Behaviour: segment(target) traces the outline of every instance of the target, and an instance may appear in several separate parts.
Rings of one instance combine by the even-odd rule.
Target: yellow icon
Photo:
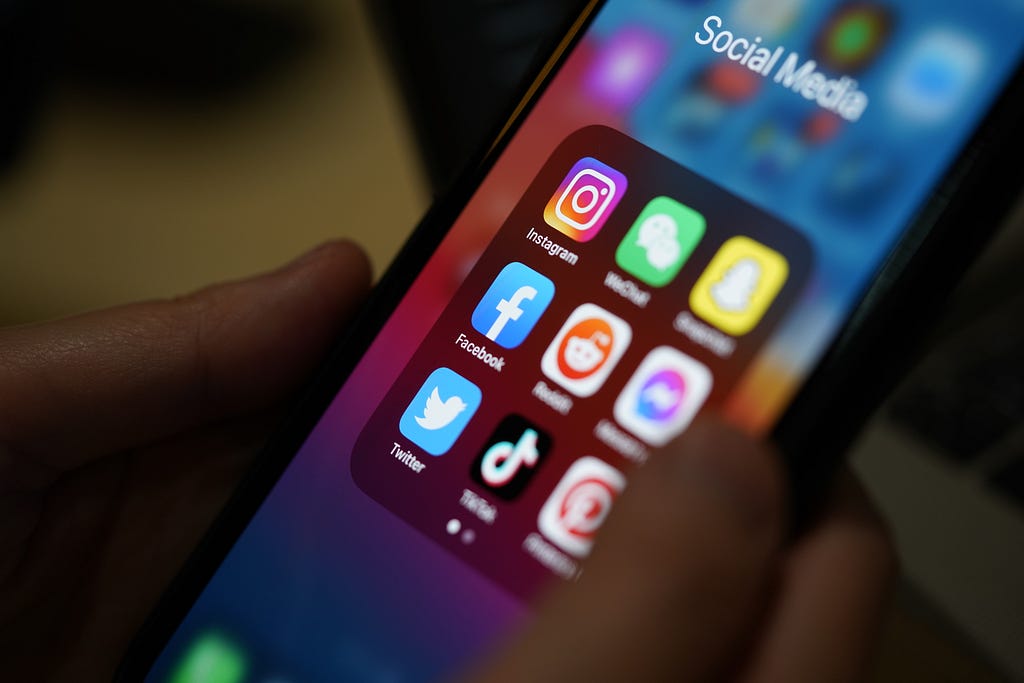
[[[690,294],[690,307],[698,316],[727,333],[736,336],[744,335],[756,326],[778,294],[788,277],[788,263],[781,254],[747,237],[737,235],[724,243],[697,282]]]

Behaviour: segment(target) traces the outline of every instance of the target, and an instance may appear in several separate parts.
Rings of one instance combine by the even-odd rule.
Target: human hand
[[[177,301],[138,305],[0,333],[0,548],[0,656],[14,680],[108,678],[135,629],[212,518],[266,434],[267,416],[295,389],[364,292],[368,278],[364,258],[349,246],[332,245],[281,271],[249,281],[215,287]],[[869,646],[891,566],[891,555],[881,529],[852,491],[841,495],[821,525],[793,549],[781,549],[781,483],[772,454],[731,432],[707,425],[692,430],[680,452],[657,459],[635,476],[606,529],[582,581],[554,594],[529,630],[503,650],[481,676],[488,680],[709,678],[733,674],[749,680],[840,680],[857,676]]]
[[[579,583],[557,586],[522,632],[465,677],[476,683],[583,681],[648,681],[841,682],[861,680],[866,674],[895,564],[887,534],[853,477],[846,471],[820,521],[793,545],[784,545],[784,488],[779,459],[772,449],[707,419],[635,473],[603,528]]]
[[[4,680],[109,680],[132,635],[220,508],[267,434],[282,403],[301,385],[368,289],[369,269],[364,255],[352,245],[330,243],[277,272],[248,280],[212,287],[176,300],[131,305],[54,322],[0,331],[0,660]]]

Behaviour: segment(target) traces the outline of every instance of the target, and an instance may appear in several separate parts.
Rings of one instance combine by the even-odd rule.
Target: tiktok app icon
[[[525,488],[540,464],[551,448],[551,437],[526,419],[517,415],[510,415],[503,419],[471,467],[471,478],[502,498],[510,500],[518,496]]]

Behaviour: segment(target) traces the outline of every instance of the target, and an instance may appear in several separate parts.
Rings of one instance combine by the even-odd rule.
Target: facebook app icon
[[[472,325],[480,333],[505,348],[515,348],[523,342],[552,300],[555,288],[552,281],[521,263],[513,262],[503,268],[477,306],[472,317]]]

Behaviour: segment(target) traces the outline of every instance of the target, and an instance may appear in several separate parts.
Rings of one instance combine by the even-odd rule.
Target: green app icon
[[[705,233],[706,223],[704,217],[696,211],[668,197],[660,196],[650,201],[638,217],[616,251],[616,262],[620,268],[649,285],[659,287],[667,285],[678,273]]]
[[[170,683],[241,683],[247,672],[248,667],[243,652],[221,635],[215,632],[207,632],[194,641],[170,678]]]

